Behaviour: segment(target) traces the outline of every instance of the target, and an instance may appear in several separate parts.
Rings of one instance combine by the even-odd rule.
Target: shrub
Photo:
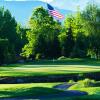
[[[94,80],[86,79],[80,82],[81,84],[83,84],[84,87],[91,87],[94,86],[95,82]],[[82,83],[81,82],[82,82]]]
[[[82,88],[93,87],[94,87],[96,82],[94,80],[88,79],[83,79],[85,80],[81,80],[77,82],[78,83],[74,85],[69,88],[69,90],[74,90]]]
[[[63,56],[62,56],[57,59],[59,60],[65,60],[67,58]]]
[[[37,53],[35,59],[36,60],[40,60],[42,56],[40,53]]]
[[[78,76],[78,80],[83,80],[85,76],[83,73],[79,73]]]
[[[72,84],[76,82],[73,80],[69,80],[69,82],[67,83]]]

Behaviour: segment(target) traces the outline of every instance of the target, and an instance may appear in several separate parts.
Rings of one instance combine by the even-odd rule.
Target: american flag
[[[55,17],[59,19],[63,19],[65,17],[57,11],[49,4],[47,4],[48,10],[51,16],[52,15],[54,17]]]

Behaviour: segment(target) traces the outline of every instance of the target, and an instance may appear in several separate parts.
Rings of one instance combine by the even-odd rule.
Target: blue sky
[[[38,6],[44,6],[44,3],[38,2],[25,2],[28,1],[41,1],[46,2],[46,1],[52,5],[52,6],[57,8],[61,10],[59,11],[63,11],[61,9],[65,10],[69,11],[68,10],[73,12],[77,10],[77,6],[80,6],[80,9],[84,9],[87,3],[89,2],[93,2],[94,1],[98,3],[96,4],[100,4],[100,0],[0,0],[0,6],[3,5],[5,6],[5,8],[10,10],[11,14],[15,17],[17,21],[23,24],[26,24],[28,22],[29,18],[31,15],[33,9]],[[12,1],[17,1],[15,2],[10,2]],[[4,1],[9,1],[9,3],[7,2]],[[20,3],[18,2],[21,1]]]
[[[93,2],[94,1],[100,4],[100,0],[1,0],[4,1],[42,1],[46,2],[46,1],[52,4],[52,5],[61,9],[66,9],[64,10],[68,9],[66,10],[71,10],[75,11],[78,5],[79,7],[80,5],[80,9],[83,9],[86,5],[88,2]]]

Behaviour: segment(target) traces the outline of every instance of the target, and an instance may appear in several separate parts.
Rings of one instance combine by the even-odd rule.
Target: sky
[[[70,10],[74,10],[72,11],[76,10],[76,7],[79,6],[80,6],[80,9],[84,9],[87,3],[89,2],[93,2],[94,1],[98,3],[99,4],[100,4],[100,0],[1,0],[4,1],[40,1],[47,2],[51,4],[56,7],[60,8],[61,9]]]
[[[0,0],[0,5],[1,4],[4,4],[2,3],[1,2],[1,1],[3,2],[7,1],[7,2],[9,1],[9,3],[7,3],[5,4],[4,2],[5,8],[9,9],[11,12],[11,13],[17,20],[18,21],[22,23],[26,23],[31,15],[33,8],[34,8],[41,5],[42,7],[44,4],[45,3],[40,3],[39,5],[39,2],[35,3],[35,2],[34,3],[30,2],[29,4],[29,2],[25,3],[27,1],[40,1],[47,2],[51,4],[52,6],[61,10],[65,10],[69,11],[67,10],[74,12],[77,10],[77,6],[79,6],[81,10],[83,10],[89,1],[90,2],[94,2],[92,1],[98,2],[96,3],[100,5],[100,0],[4,0]],[[13,2],[12,4],[11,1],[16,1],[15,3]],[[19,3],[16,2],[19,1],[17,2],[22,1]],[[23,7],[24,9],[21,8]]]

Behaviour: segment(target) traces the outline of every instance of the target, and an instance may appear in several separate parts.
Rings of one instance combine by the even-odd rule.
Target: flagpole
[[[58,13],[58,11],[54,10],[54,8],[49,4],[47,0],[45,0],[45,2],[49,13],[57,22],[61,24],[59,19],[62,17],[62,15]],[[56,14],[55,13],[57,13],[58,15],[56,16]],[[59,17],[59,15],[61,16]],[[54,13],[54,12],[56,12]],[[50,10],[50,11],[49,10]],[[51,14],[52,13],[52,14]],[[54,14],[54,15],[53,15]]]
[[[5,8],[5,1],[3,0],[4,1],[0,1],[2,2],[2,7],[4,11]]]
[[[2,2],[2,6],[4,9],[5,5],[5,1],[4,0],[0,2]]]
[[[46,8],[47,6],[47,0],[45,0]]]

